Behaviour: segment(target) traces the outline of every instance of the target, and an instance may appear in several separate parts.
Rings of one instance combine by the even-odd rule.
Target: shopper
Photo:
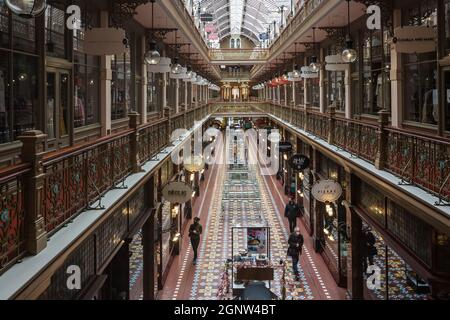
[[[296,227],[289,237],[288,242],[288,250],[287,255],[291,257],[292,259],[293,266],[293,270],[295,277],[296,281],[299,281],[299,277],[298,264],[300,256],[302,252],[302,248],[304,241],[304,239],[301,233],[300,234],[300,229]]]
[[[297,219],[300,215],[300,209],[297,203],[296,204],[293,197],[291,197],[285,208],[285,217],[288,219],[289,223],[289,227],[290,233],[294,232],[295,227],[296,229],[297,223]]]
[[[197,259],[197,251],[200,241],[200,236],[202,233],[202,226],[199,222],[201,218],[195,217],[194,219],[194,223],[190,225],[189,232],[189,236],[191,240],[191,244],[193,248],[194,253],[194,257],[193,264],[196,265]]]

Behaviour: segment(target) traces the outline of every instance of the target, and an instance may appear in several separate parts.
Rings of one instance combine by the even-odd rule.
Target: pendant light
[[[160,63],[161,57],[160,53],[157,51],[156,44],[156,43],[153,39],[149,44],[149,50],[145,53],[144,58],[145,62],[150,65],[157,65]],[[154,28],[154,6],[155,0],[150,0],[152,8],[152,31]]]
[[[350,31],[350,0],[345,0],[347,1],[348,17],[348,33],[346,39],[346,49],[344,49],[342,53],[342,57],[343,61],[347,63],[351,63],[355,62],[357,58],[357,54],[356,50],[353,49],[353,42],[351,38]]]
[[[179,61],[178,57],[175,57],[174,59],[174,63],[172,64],[171,71],[174,74],[180,74],[182,71],[182,66],[177,62]]]
[[[300,72],[299,67],[295,62],[295,61],[297,57],[297,42],[295,42],[295,54],[293,70],[292,74],[294,78],[299,78],[300,76]]]
[[[46,7],[46,0],[5,0],[4,2],[10,11],[19,16],[23,18],[30,19],[40,15],[45,11]]]
[[[313,41],[314,45],[315,55],[311,57],[311,61],[310,68],[313,72],[318,72],[320,69],[320,64],[318,63],[317,50],[316,46],[315,29],[317,28],[313,27]]]
[[[174,74],[180,74],[182,71],[182,67],[179,63],[179,58],[177,57],[175,57],[171,68],[171,72]],[[175,50],[177,50],[177,31],[175,31]]]

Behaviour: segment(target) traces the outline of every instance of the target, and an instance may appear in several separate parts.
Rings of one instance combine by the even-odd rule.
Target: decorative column
[[[353,114],[352,103],[352,99],[351,88],[352,84],[351,79],[351,66],[349,63],[345,71],[345,80],[344,78],[345,86],[345,116],[347,119],[351,119]]]
[[[284,101],[285,99],[284,104],[286,108],[288,105],[288,101],[287,88],[287,84],[285,84],[283,85],[284,89],[283,87],[284,91]]]
[[[389,124],[389,118],[390,112],[386,110],[382,110],[378,112],[379,116],[379,129],[377,132],[377,153],[375,159],[375,167],[380,170],[383,170],[385,167],[387,159],[388,147],[388,133],[385,129]]]
[[[403,85],[402,62],[402,54],[397,52],[395,49],[395,46],[391,46],[391,68],[390,72],[391,86],[391,112],[392,126],[398,128],[402,126],[404,116],[403,111],[403,103],[404,105],[402,90]],[[396,8],[393,12],[393,28],[399,27],[402,23],[401,18],[401,10]]]
[[[176,78],[175,93],[175,114],[178,114],[179,112],[179,85],[180,87],[179,81],[181,80],[177,79]]]
[[[320,95],[319,102],[320,110],[321,114],[326,112],[325,93],[325,88],[324,83],[325,73],[326,71],[323,63],[321,63],[321,65],[319,75],[319,83]],[[321,47],[320,52],[320,61],[324,61],[324,51]]]
[[[362,220],[354,210],[352,204],[353,199],[357,192],[353,175],[346,168],[345,177],[347,186],[346,187],[346,192],[345,199],[342,203],[346,210],[346,226],[345,235],[349,238],[347,250],[347,291],[352,299],[363,299],[364,284],[363,271],[364,273],[362,261],[364,260],[363,253],[363,249]]]
[[[24,133],[18,139],[22,142],[21,157],[22,162],[31,164],[31,169],[25,177],[24,186],[25,201],[24,205],[25,213],[25,218],[26,248],[29,253],[36,255],[47,247],[47,234],[45,225],[44,212],[41,212],[43,198],[45,197],[44,192],[45,174],[43,169],[42,161],[44,152],[45,142],[47,136],[40,131],[36,130],[32,130]]]
[[[100,58],[101,69],[100,74],[100,116],[101,132],[101,136],[105,136],[111,133],[111,104],[112,106],[111,89],[112,76],[111,63],[112,57],[103,55]],[[109,27],[109,13],[103,10],[100,14],[100,25],[103,27]]]
[[[132,112],[128,113],[130,123],[129,126],[133,131],[130,138],[130,159],[132,171],[133,173],[137,173],[141,171],[140,161],[139,154],[139,124],[140,114],[135,111],[130,111]]]
[[[329,127],[328,134],[328,138],[327,140],[330,145],[333,145],[334,143],[335,124],[335,111],[336,109],[335,105],[331,105],[328,109],[328,113],[329,119],[328,117]]]
[[[147,65],[145,61],[145,59],[140,59],[142,60],[141,71],[142,76],[141,91],[141,98],[142,106],[138,109],[141,115],[141,118],[140,123],[144,124],[147,123],[147,105],[148,101],[147,92],[148,80],[147,69]],[[146,43],[147,39],[144,35],[141,39],[142,43],[142,58],[145,54],[146,48]]]

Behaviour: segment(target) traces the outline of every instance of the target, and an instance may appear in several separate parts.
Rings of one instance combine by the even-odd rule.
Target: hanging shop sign
[[[289,160],[289,164],[291,168],[297,171],[301,171],[304,170],[308,168],[310,164],[310,160],[307,156],[299,154],[294,154]]]
[[[279,143],[279,152],[284,153],[291,152],[293,147],[292,148],[292,143],[287,141],[282,141],[280,142]]]
[[[350,68],[350,64],[343,61],[342,56],[343,55],[330,55],[325,57],[325,63],[326,61],[325,69],[328,71],[345,71]]]
[[[326,203],[327,202],[333,202],[337,201],[342,194],[343,191],[341,185],[337,182],[333,180],[320,180],[313,185],[312,190],[312,194],[314,198],[318,201]]]
[[[424,26],[402,26],[394,29],[394,36],[392,40],[393,45],[396,51],[400,53],[421,53],[434,52],[436,49],[436,37],[437,37],[435,28]]]
[[[301,69],[301,77],[306,79],[317,78],[319,77],[319,73],[318,71],[314,71],[308,66],[303,66]]]
[[[92,28],[85,31],[83,52],[87,54],[96,55],[117,55],[124,54],[127,49],[127,45],[128,41],[126,37],[125,30],[121,29],[113,28]]]
[[[201,171],[204,167],[204,162],[203,157],[199,156],[188,156],[190,157],[186,157],[183,161],[184,168],[188,171],[194,173],[192,172],[197,172]]]
[[[162,195],[166,201],[172,203],[176,203],[180,204],[188,202],[191,198],[193,191],[192,187],[188,183],[181,181],[173,181],[165,185],[162,191]]]
[[[300,73],[299,72],[293,73],[295,72],[289,72],[288,75],[288,79],[286,79],[290,82],[299,82],[303,80]]]
[[[160,61],[157,65],[147,65],[147,71],[153,73],[167,73],[171,71],[171,59],[167,57],[162,57],[161,56]]]

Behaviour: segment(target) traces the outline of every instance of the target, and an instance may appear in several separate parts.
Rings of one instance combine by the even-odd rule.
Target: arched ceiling
[[[195,7],[202,13],[210,13],[213,17],[213,23],[215,24],[220,40],[229,35],[242,35],[247,37],[253,41],[255,45],[259,44],[259,35],[267,31],[271,23],[273,31],[273,21],[276,21],[279,26],[281,19],[281,8],[284,8],[284,19],[289,14],[290,10],[291,0],[195,0]]]

